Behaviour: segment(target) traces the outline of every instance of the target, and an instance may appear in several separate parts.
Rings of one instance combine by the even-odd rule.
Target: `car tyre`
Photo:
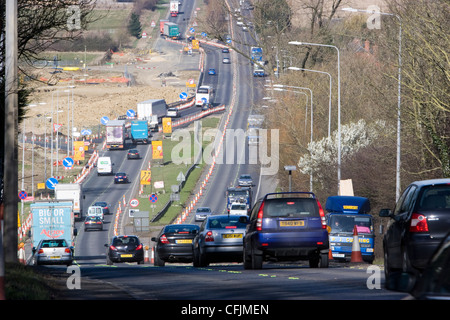
[[[247,252],[245,247],[244,245],[243,254],[243,263],[244,269],[251,269],[252,267],[251,256],[247,254]]]
[[[256,253],[254,248],[252,246],[251,256],[250,261],[251,259],[251,268],[254,269],[262,269],[263,263],[263,256],[260,254],[258,254]]]
[[[154,266],[164,267],[165,265],[165,261],[160,258],[158,253],[156,249],[155,248],[154,264]]]
[[[106,264],[109,265],[113,265],[113,262],[109,257],[108,255],[106,259]]]

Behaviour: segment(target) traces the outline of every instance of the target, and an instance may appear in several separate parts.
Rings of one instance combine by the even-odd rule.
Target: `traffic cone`
[[[358,263],[363,262],[360,246],[359,242],[359,238],[356,225],[354,226],[353,235],[353,241],[352,246],[351,261],[349,262],[353,262]]]
[[[154,247],[152,247],[151,255],[151,259],[150,263],[153,264],[154,264]]]
[[[24,247],[24,243],[20,243],[19,245],[18,256],[19,263],[26,265],[26,260]]]
[[[329,249],[328,259],[331,260],[333,260],[332,251],[333,250]]]
[[[149,261],[149,256],[148,252],[149,248],[148,246],[145,246],[144,257],[144,263],[148,263]]]

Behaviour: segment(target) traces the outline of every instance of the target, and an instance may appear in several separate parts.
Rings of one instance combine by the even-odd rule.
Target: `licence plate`
[[[221,236],[225,239],[232,238],[242,238],[243,234],[239,234],[241,233],[237,234],[224,234]]]
[[[192,243],[192,239],[186,239],[184,240],[176,240],[176,243],[179,244],[190,244]]]
[[[304,226],[304,221],[298,220],[294,220],[296,221],[280,221],[280,227],[291,227]]]
[[[121,258],[130,258],[134,255],[131,254],[121,254]]]
[[[61,259],[61,256],[51,256],[48,258],[53,259]]]

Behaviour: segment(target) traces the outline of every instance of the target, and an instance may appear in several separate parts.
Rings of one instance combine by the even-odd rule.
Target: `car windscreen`
[[[331,228],[331,232],[338,232],[353,233],[354,228],[356,225],[358,234],[364,233],[365,234],[369,234],[373,233],[373,229],[372,222],[371,218],[366,216],[349,215],[341,214],[335,214],[330,217],[329,225]]]
[[[239,216],[231,216],[230,214],[230,216],[210,218],[208,224],[208,229],[218,229],[237,228],[246,228],[247,224],[245,223],[239,222]]]
[[[281,198],[277,199],[267,199],[264,204],[264,218],[289,217],[294,217],[298,218],[305,217],[305,218],[312,217],[320,217],[319,211],[316,200],[311,198]]]

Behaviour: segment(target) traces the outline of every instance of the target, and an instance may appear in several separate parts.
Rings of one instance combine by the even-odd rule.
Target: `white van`
[[[103,208],[100,206],[90,206],[88,209],[87,216],[93,216],[100,217],[103,221],[104,219]]]
[[[100,175],[109,175],[113,174],[111,158],[109,157],[99,157],[97,163],[97,174]]]
[[[210,103],[210,100],[212,95],[212,91],[213,91],[211,87],[206,85],[201,85],[197,90],[195,100],[195,105],[198,106],[202,106],[205,102],[206,104]]]

